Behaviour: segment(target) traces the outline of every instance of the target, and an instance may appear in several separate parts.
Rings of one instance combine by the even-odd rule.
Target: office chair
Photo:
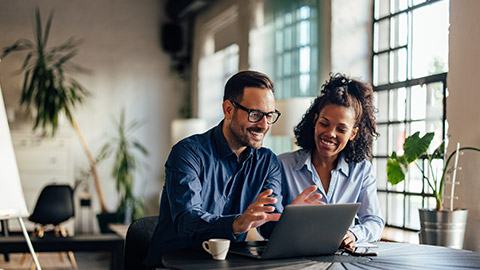
[[[74,191],[69,185],[61,185],[51,184],[44,187],[38,198],[33,212],[28,219],[35,223],[35,228],[31,235],[34,236],[43,237],[45,232],[45,226],[52,224],[54,227],[54,233],[56,237],[67,237],[68,235],[63,223],[74,216],[74,201],[73,197]],[[71,264],[74,269],[77,269],[77,265],[72,251],[68,251],[67,253]],[[20,262],[22,265],[25,260],[27,254],[24,254]],[[63,260],[62,252],[59,252],[60,259]],[[31,266],[34,266],[33,261]]]
[[[147,217],[141,218],[132,222],[127,231],[124,252],[124,270],[132,270],[147,269],[143,264],[148,252],[152,236],[158,221],[158,216],[151,216]]]

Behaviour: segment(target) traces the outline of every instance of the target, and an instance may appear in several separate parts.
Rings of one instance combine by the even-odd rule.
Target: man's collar
[[[233,155],[237,156],[236,155],[230,147],[223,133],[222,127],[224,123],[223,119],[218,126],[217,125],[214,129],[214,137],[216,149],[220,159],[222,159],[233,154]],[[253,151],[253,148],[249,147],[247,147],[242,155],[242,160],[245,160],[252,155]]]
[[[222,128],[224,121],[222,120],[214,129],[214,141],[217,151],[218,154],[221,159],[234,153],[229,146],[223,133]]]

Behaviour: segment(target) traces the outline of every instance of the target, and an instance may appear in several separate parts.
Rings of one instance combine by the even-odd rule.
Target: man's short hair
[[[274,84],[272,80],[265,74],[255,71],[241,71],[232,76],[227,82],[225,86],[223,101],[230,100],[236,102],[240,102],[243,97],[245,87],[253,87],[265,89],[271,89],[274,93]]]

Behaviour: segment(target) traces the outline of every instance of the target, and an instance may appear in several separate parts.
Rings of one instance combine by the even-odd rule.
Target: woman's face
[[[347,107],[330,104],[325,106],[315,118],[315,123],[314,136],[316,148],[316,154],[320,157],[326,157],[336,159],[338,155],[345,147],[349,141],[354,139],[358,130],[355,126],[355,110],[351,107]]]

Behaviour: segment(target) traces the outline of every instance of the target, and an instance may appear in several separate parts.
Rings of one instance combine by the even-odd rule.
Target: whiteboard
[[[22,188],[18,169],[11,137],[1,88],[0,89],[0,219],[7,219],[19,217],[25,217],[29,216]]]

